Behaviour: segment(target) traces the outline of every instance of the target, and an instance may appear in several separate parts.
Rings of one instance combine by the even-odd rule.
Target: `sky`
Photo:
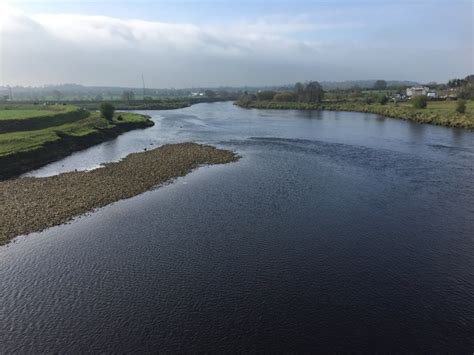
[[[279,85],[311,80],[330,81],[383,79],[388,80],[411,80],[421,82],[440,82],[474,73],[474,0],[364,0],[296,0],[278,1],[176,0],[172,1],[52,0],[0,0],[0,85],[40,86],[47,84],[76,83],[85,85],[141,87],[144,75],[147,87],[160,88]]]

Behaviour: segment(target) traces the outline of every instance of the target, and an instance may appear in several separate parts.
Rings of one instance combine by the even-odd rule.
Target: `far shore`
[[[100,168],[90,171],[69,172],[55,176],[39,178],[29,177],[0,181],[0,245],[7,243],[16,236],[40,231],[52,226],[64,223],[75,217],[117,201],[135,196],[188,173],[202,165],[224,164],[238,160],[239,156],[233,152],[195,143],[182,143],[165,145],[153,150],[139,153],[132,153],[119,162],[109,163]]]
[[[315,110],[338,111],[363,112],[377,114],[392,118],[402,119],[427,124],[431,124],[450,127],[474,129],[474,105],[472,101],[468,102],[469,107],[467,112],[462,114],[455,112],[455,101],[445,101],[429,102],[427,108],[423,109],[414,109],[407,103],[388,103],[384,105],[376,103],[369,104],[360,102],[350,101],[325,101],[317,103],[293,102],[260,101],[256,100],[243,104],[238,101],[235,102],[236,105],[245,108],[268,109],[299,110]]]

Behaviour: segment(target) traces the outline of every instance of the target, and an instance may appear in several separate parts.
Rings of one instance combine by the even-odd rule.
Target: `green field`
[[[33,118],[42,117],[46,117],[60,113],[71,112],[77,109],[77,107],[70,105],[0,105],[0,120],[16,120]]]
[[[141,115],[130,113],[116,113],[113,121],[109,122],[98,113],[94,112],[87,117],[75,122],[39,130],[24,131],[0,134],[0,156],[37,149],[46,143],[59,140],[67,136],[74,137],[86,136],[90,134],[98,132],[99,129],[104,130],[112,128],[119,125],[123,125],[132,122],[144,122],[148,119]],[[118,120],[119,114],[123,120]]]
[[[2,109],[4,110],[0,110],[0,120],[21,119],[33,118],[41,116],[49,115],[57,113],[55,111],[45,110],[30,110],[26,109],[22,110],[8,110]]]
[[[0,133],[0,179],[26,171],[30,167],[37,167],[66,155],[72,152],[114,137],[121,133],[131,129],[148,127],[154,124],[147,116],[131,113],[116,112],[113,119],[109,121],[102,117],[99,112],[91,112],[73,107],[64,106],[63,110],[53,110],[29,108],[29,107],[10,108],[3,111],[9,111],[9,120],[17,124],[18,130],[12,132]],[[40,126],[41,129],[26,130],[27,126]],[[67,123],[60,124],[60,120],[67,120]],[[58,123],[58,112],[62,114]],[[38,112],[42,114],[35,117]],[[50,117],[46,113],[50,111]]]
[[[40,112],[33,111],[53,111],[57,112],[60,111],[64,112],[71,109],[83,108],[89,110],[99,110],[100,104],[105,101],[99,100],[76,100],[70,97],[70,100],[64,100],[59,104],[40,104],[29,101],[19,101],[0,104],[0,121],[4,115],[6,119],[17,117],[11,117],[12,114],[4,111],[12,110],[25,111],[24,113],[18,112],[18,116],[26,115],[25,118],[41,116]],[[215,97],[211,98],[207,97],[176,97],[174,98],[163,98],[146,100],[136,99],[128,101],[119,99],[111,100],[107,100],[118,110],[164,110],[184,108],[199,103],[210,102],[227,101],[232,99],[227,98]]]
[[[35,105],[16,105],[10,106],[4,105],[0,107],[0,134],[11,132],[36,130],[65,124],[74,122],[81,119],[85,118],[90,114],[86,110],[72,105],[47,105],[43,106]]]

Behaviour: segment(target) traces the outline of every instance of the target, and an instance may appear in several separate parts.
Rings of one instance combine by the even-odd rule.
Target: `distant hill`
[[[9,86],[0,86],[0,101],[3,101],[11,97],[15,100],[59,100],[76,100],[119,99],[124,91],[133,91],[137,97],[143,97],[143,88],[98,86],[87,86],[71,83],[70,84],[50,85],[46,85],[39,87]],[[202,92],[207,89],[234,94],[245,91],[255,92],[261,90],[293,90],[294,83],[281,85],[266,86],[214,87],[186,88],[178,89],[171,88],[161,89],[145,88],[145,96],[156,98],[171,97],[186,97],[191,96],[196,92]],[[320,82],[324,90],[347,89],[357,86],[363,89],[368,88],[372,88],[376,80],[353,80],[349,81],[324,81]],[[413,86],[419,83],[412,81],[405,81],[387,80],[388,86]]]

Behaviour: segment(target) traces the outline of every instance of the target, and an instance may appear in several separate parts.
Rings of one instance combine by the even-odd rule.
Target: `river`
[[[243,159],[227,165],[203,167],[163,187],[111,205],[57,227],[15,239],[13,243],[0,248],[0,352],[45,353],[108,352],[215,352],[296,351],[431,352],[472,353],[474,330],[474,132],[414,123],[365,113],[257,110],[242,109],[227,103],[198,104],[185,109],[147,112],[156,123],[154,127],[125,133],[118,138],[77,153],[29,174],[41,177],[75,169],[92,169],[107,161],[115,161],[130,153],[169,143],[196,141],[238,151]]]

